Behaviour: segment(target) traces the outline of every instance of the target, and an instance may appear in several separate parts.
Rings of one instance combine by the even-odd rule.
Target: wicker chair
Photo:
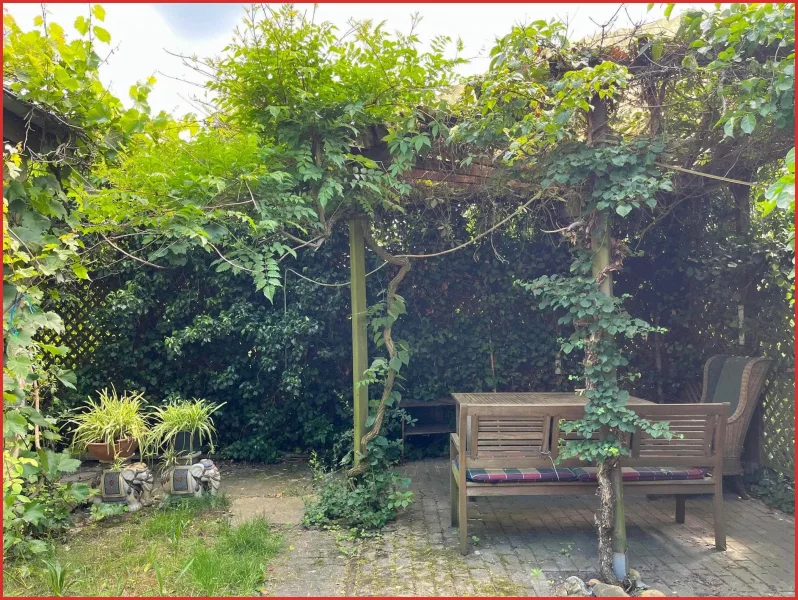
[[[766,377],[772,361],[764,358],[740,357],[725,355],[717,355],[708,360],[704,369],[703,391],[700,402],[730,402],[730,414],[727,422],[723,474],[735,476],[738,492],[742,498],[748,499],[742,481],[743,468],[741,462],[744,441],[758,400],[764,387]]]

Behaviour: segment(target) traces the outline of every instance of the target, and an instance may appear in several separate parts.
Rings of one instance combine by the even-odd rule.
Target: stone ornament
[[[216,495],[220,485],[220,471],[210,459],[203,459],[191,465],[178,465],[164,472],[162,479],[164,490],[164,501],[168,499],[169,495],[184,496],[192,495],[199,498],[204,494]]]
[[[154,478],[149,468],[145,463],[138,462],[123,466],[122,470],[103,469],[99,476],[99,481],[95,480],[95,486],[100,486],[100,496],[95,498],[95,503],[127,503],[129,512],[136,512],[144,506],[151,504]]]

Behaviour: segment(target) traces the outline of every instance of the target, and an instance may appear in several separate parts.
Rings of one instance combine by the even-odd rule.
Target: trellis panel
[[[46,302],[42,309],[53,311],[60,315],[64,324],[64,332],[59,334],[47,329],[41,332],[38,339],[43,343],[59,346],[67,346],[70,350],[65,356],[49,356],[49,362],[65,369],[73,370],[83,365],[104,342],[110,340],[112,335],[96,318],[100,308],[111,288],[88,283],[73,284],[67,294],[62,293],[58,299]]]
[[[762,402],[762,436],[760,458],[760,463],[788,476],[793,477],[795,465],[795,413],[794,390],[794,372],[781,373],[767,385]]]

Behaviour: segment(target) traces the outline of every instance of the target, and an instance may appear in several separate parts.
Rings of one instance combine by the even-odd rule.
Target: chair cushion
[[[709,399],[710,402],[715,403],[730,402],[729,417],[735,413],[740,397],[743,371],[752,359],[747,357],[729,357],[724,362],[712,395]]]
[[[595,482],[597,478],[597,468],[593,467],[559,468],[526,468],[522,469],[506,467],[493,469],[475,468],[466,469],[466,477],[468,481],[484,483],[515,482],[527,482],[531,483],[550,482]],[[708,468],[650,467],[623,467],[623,481],[643,481],[703,479],[711,469]],[[454,458],[453,463],[458,469],[458,459]]]
[[[712,357],[707,361],[706,368],[706,384],[707,388],[703,391],[703,395],[708,402],[711,402],[714,395],[717,384],[723,365],[730,355],[717,355]]]
[[[670,480],[703,479],[710,470],[709,468],[653,467],[622,467],[622,476],[624,481],[647,481]],[[597,477],[597,467],[579,467],[572,469],[578,480],[582,482],[589,482],[596,481]]]
[[[578,481],[572,469],[566,468],[544,468],[540,469],[532,468],[517,469],[508,467],[498,469],[471,468],[466,470],[466,480],[474,482],[490,483],[507,482],[543,482],[550,481],[569,482]],[[456,457],[453,462],[458,468],[458,461]]]

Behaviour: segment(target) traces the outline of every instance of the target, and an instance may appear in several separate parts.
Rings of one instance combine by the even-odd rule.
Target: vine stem
[[[364,242],[385,262],[396,265],[400,267],[398,272],[387,286],[386,301],[386,308],[389,309],[395,299],[397,288],[406,275],[410,268],[410,260],[406,257],[393,256],[375,242],[371,230],[371,224],[367,221],[363,221]],[[382,395],[375,416],[374,422],[369,430],[361,439],[361,449],[367,454],[367,444],[379,435],[386,411],[387,401],[391,394],[397,372],[389,367],[384,384]],[[383,330],[383,337],[389,356],[389,363],[397,354],[392,337],[392,324]],[[347,476],[351,478],[361,475],[367,470],[367,461],[361,460],[357,465],[347,471]]]
[[[39,388],[38,381],[33,381],[33,395],[34,407],[37,412],[40,410],[40,392]],[[34,424],[34,435],[35,447],[37,450],[41,448],[40,437],[40,429],[38,424]]]
[[[386,296],[386,307],[390,308],[396,296],[396,290],[410,269],[410,258],[431,258],[455,252],[471,244],[488,235],[516,216],[533,202],[542,196],[542,190],[520,206],[511,214],[489,229],[468,241],[453,248],[436,253],[423,255],[393,255],[388,252],[375,241],[371,229],[371,223],[364,219],[363,224],[364,241],[368,247],[386,263],[396,265],[400,267],[398,272],[388,285]],[[375,420],[368,432],[361,439],[361,450],[367,452],[367,444],[378,436],[384,419],[388,399],[391,395],[397,372],[389,367],[379,405],[375,415]],[[392,337],[392,324],[383,330],[383,338],[389,354],[389,362],[398,355]],[[347,476],[351,478],[361,475],[368,469],[366,461],[361,460],[358,464],[347,471]]]
[[[526,202],[520,206],[511,214],[497,224],[468,241],[453,248],[439,252],[430,254],[419,254],[421,255],[409,254],[399,255],[394,258],[416,258],[420,259],[437,257],[457,251],[473,243],[495,231],[518,214],[533,202],[541,197],[543,192],[541,190]]]

